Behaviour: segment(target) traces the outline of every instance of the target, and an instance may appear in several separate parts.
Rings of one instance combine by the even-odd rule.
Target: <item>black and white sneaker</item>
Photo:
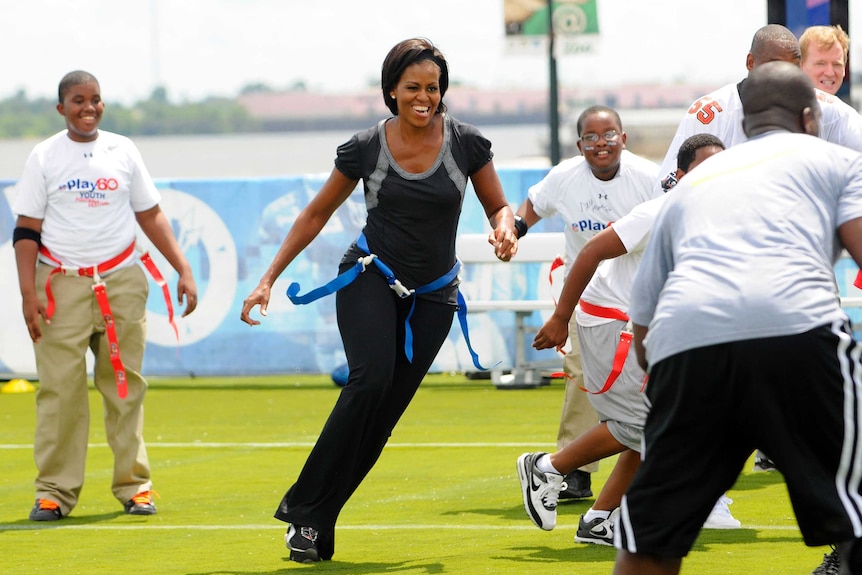
[[[286,546],[290,549],[290,559],[300,563],[311,563],[320,561],[320,558],[317,547],[318,532],[315,528],[308,527],[296,526],[291,523],[285,535]]]
[[[613,546],[614,532],[615,525],[620,513],[620,508],[615,508],[606,519],[596,518],[586,523],[583,515],[580,517],[577,531],[575,537],[575,542],[596,544]]]
[[[812,573],[812,575],[839,575],[840,561],[837,549],[833,547],[831,553],[824,555],[823,561]]]
[[[562,475],[557,473],[546,473],[539,470],[535,465],[537,460],[545,454],[544,452],[523,453],[517,460],[517,470],[521,485],[525,510],[534,524],[544,530],[553,530],[556,525],[557,508],[560,492],[567,487]]]
[[[761,450],[756,452],[753,471],[758,472],[769,472],[778,471],[776,464],[765,454]]]

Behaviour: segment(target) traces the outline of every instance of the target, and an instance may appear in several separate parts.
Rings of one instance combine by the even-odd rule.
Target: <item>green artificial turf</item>
[[[55,523],[33,523],[26,518],[33,501],[34,468],[31,445],[35,420],[34,393],[0,394],[0,572],[8,575],[44,573],[59,574],[248,575],[311,572],[350,574],[611,574],[615,549],[572,542],[579,518],[591,501],[564,503],[559,508],[557,529],[547,533],[533,526],[524,513],[514,461],[523,451],[553,451],[564,390],[561,381],[536,389],[498,390],[490,382],[439,373],[428,377],[394,433],[379,462],[345,507],[336,530],[336,554],[332,561],[306,566],[289,561],[283,538],[286,525],[272,518],[276,505],[295,477],[339,392],[326,375],[213,378],[152,378],[146,405],[146,435],[159,513],[151,517],[127,516],[110,492],[111,458],[102,429],[100,396],[91,391],[91,428],[86,480],[80,501],[69,517]],[[780,473],[752,473],[750,464],[728,496],[734,500],[731,510],[745,528],[734,531],[703,531],[681,571],[688,574],[809,574],[829,549],[803,546]],[[601,488],[614,461],[610,458],[593,477],[594,492]]]

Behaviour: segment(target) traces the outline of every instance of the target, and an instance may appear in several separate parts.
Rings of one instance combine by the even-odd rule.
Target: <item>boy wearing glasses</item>
[[[551,169],[544,179],[529,189],[527,198],[519,208],[516,217],[519,237],[540,219],[558,215],[565,220],[566,254],[565,275],[586,242],[612,222],[628,213],[633,207],[661,194],[658,165],[625,150],[626,138],[618,112],[606,106],[592,106],[583,111],[577,120],[578,148],[581,154],[563,161]],[[564,360],[564,370],[568,376],[556,448],[561,449],[598,423],[598,418],[586,396],[579,388],[584,386],[576,324],[573,319],[569,327],[571,347]],[[578,499],[592,497],[590,473],[597,470],[598,464],[592,463],[565,476],[566,489],[560,492],[560,499]]]

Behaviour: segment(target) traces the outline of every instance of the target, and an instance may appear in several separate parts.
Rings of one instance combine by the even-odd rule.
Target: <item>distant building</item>
[[[388,114],[379,89],[359,93],[345,94],[318,93],[298,91],[251,93],[240,96],[238,101],[252,117],[261,121],[267,130],[285,130],[365,127]],[[462,120],[481,125],[532,124],[546,122],[548,117],[548,93],[543,90],[484,90],[455,85],[450,87],[445,99],[451,113]],[[588,106],[598,104],[610,106],[620,111],[628,110],[676,109],[688,107],[695,99],[713,88],[708,86],[679,86],[638,85],[613,88],[562,88],[559,95],[561,117],[576,114]]]

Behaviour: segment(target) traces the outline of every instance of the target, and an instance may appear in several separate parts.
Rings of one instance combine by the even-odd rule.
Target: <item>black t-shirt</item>
[[[386,143],[384,120],[374,127],[354,135],[349,141],[338,148],[335,165],[346,177],[363,181],[366,204],[368,214],[364,231],[370,250],[389,266],[402,284],[411,289],[430,283],[447,273],[456,262],[455,240],[467,179],[492,160],[491,143],[473,126],[443,115],[443,144],[436,160],[430,169],[420,174],[407,173],[396,164]],[[445,289],[426,295],[432,299],[455,303],[456,280]],[[354,243],[345,254],[341,268],[353,264],[364,254]]]

